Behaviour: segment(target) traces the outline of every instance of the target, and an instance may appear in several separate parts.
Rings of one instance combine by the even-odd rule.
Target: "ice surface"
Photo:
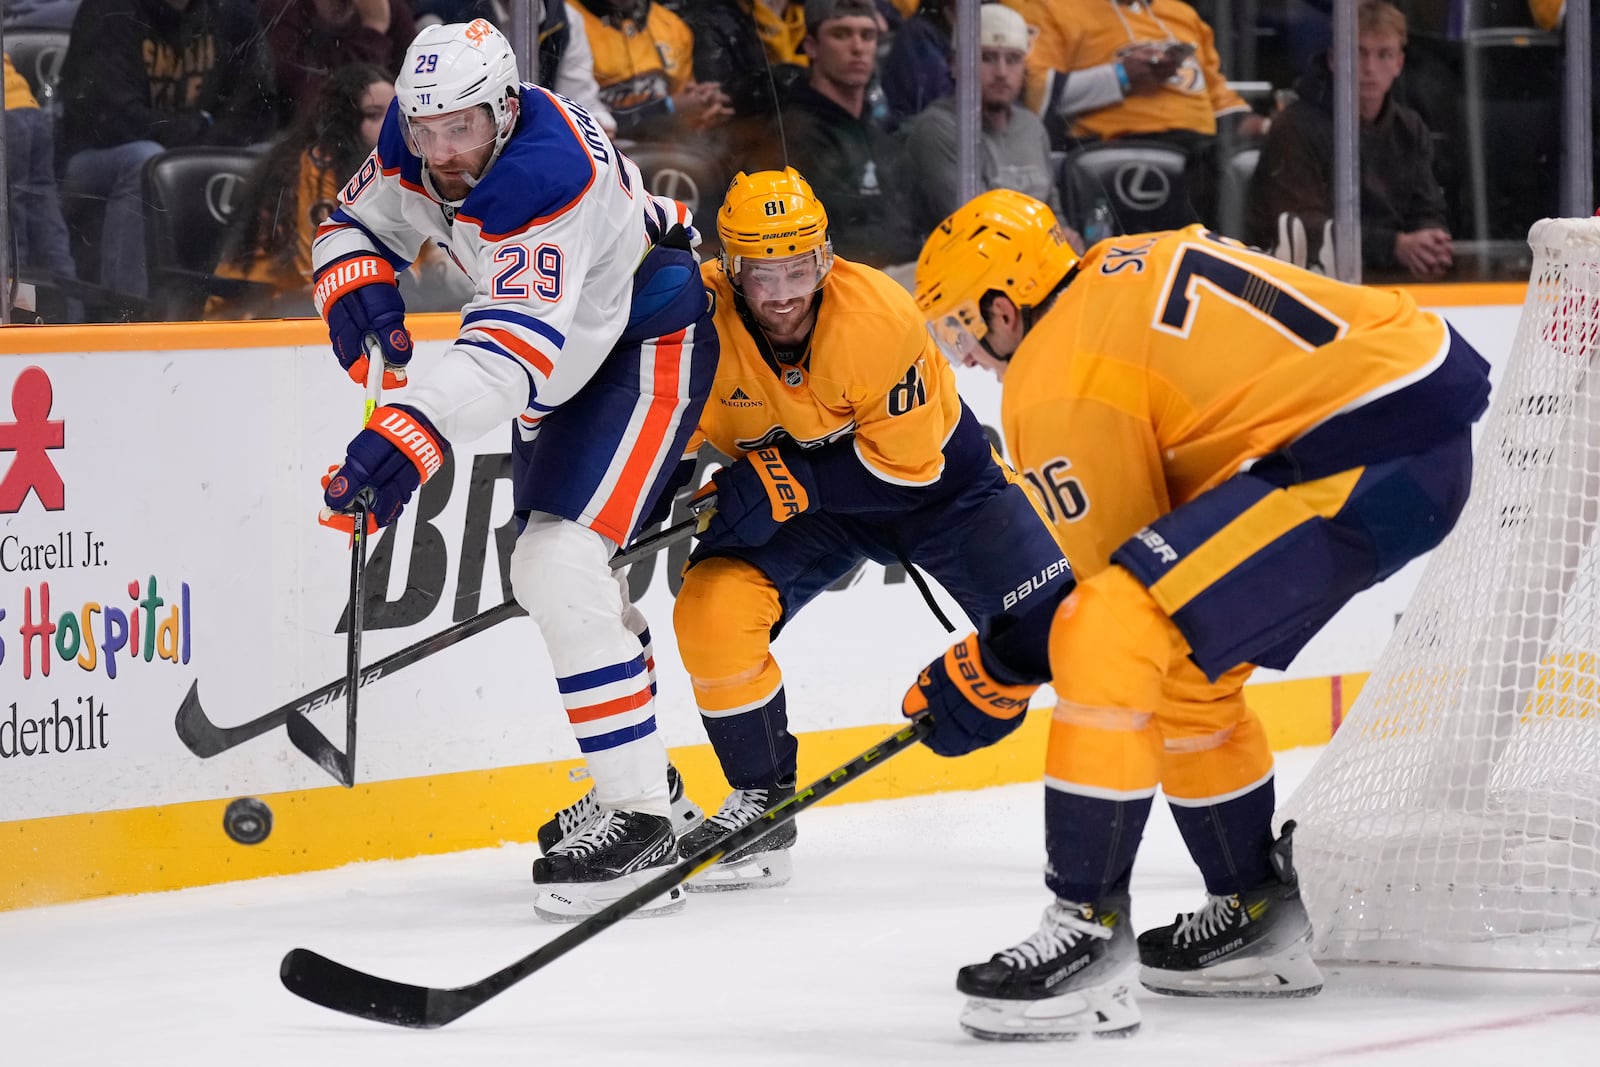
[[[534,850],[520,846],[162,894],[0,914],[0,1062],[13,1066],[171,1067],[648,1064],[653,1067],[812,1064],[1046,1064],[1192,1067],[1337,1064],[1556,1067],[1600,1063],[1600,977],[1509,977],[1388,969],[1334,970],[1319,998],[1279,1002],[1192,1000],[1143,995],[1144,1029],[1130,1040],[998,1047],[968,1038],[958,1029],[954,971],[1032,933],[1044,905],[1040,786],[1013,787],[816,810],[801,817],[793,881],[782,889],[694,896],[679,916],[623,923],[442,1030],[418,1033],[345,1017],[293,998],[277,982],[278,963],[288,947],[303,946],[384,976],[431,985],[464,985],[508,964],[559,931],[532,916],[528,869]],[[1134,924],[1153,927],[1201,903],[1201,886],[1160,803],[1134,878]],[[1302,750],[1280,758],[1279,798],[1287,795],[1316,754]]]

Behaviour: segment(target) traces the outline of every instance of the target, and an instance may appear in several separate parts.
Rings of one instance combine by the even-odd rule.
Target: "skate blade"
[[[1149,990],[1169,996],[1278,999],[1312,997],[1321,991],[1323,984],[1321,972],[1309,955],[1288,958],[1231,960],[1196,971],[1172,971],[1145,966],[1140,969],[1140,983]]]
[[[733,863],[722,861],[712,866],[687,883],[685,888],[694,893],[780,887],[788,883],[792,875],[792,860],[787,849],[753,854]]]
[[[1071,1041],[1083,1036],[1105,1039],[1132,1037],[1141,1027],[1141,1014],[1134,999],[1131,974],[1121,979],[1064,995],[1037,1000],[1007,1000],[977,997],[969,998],[959,1020],[962,1029],[972,1036],[989,1041]]]
[[[651,869],[645,872],[602,883],[563,883],[536,885],[537,892],[534,903],[534,912],[540,919],[555,923],[577,923],[600,911],[650,878],[660,873],[660,869]],[[680,884],[631,913],[629,919],[655,918],[674,914],[683,910],[688,900]]]

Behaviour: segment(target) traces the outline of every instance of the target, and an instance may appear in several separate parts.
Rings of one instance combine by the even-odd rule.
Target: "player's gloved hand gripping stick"
[[[211,758],[285,724],[290,714],[297,709],[302,713],[338,698],[349,682],[343,676],[299,696],[280,707],[248,720],[228,726],[219,726],[209,718],[201,702],[197,682],[191,684],[176,713],[174,724],[179,738],[192,753],[201,758]],[[360,685],[370,684],[505,621],[526,614],[513,598],[383,657],[362,670],[358,680]],[[712,512],[698,510],[693,517],[679,522],[618,552],[609,563],[613,569],[620,569],[703,532]]]

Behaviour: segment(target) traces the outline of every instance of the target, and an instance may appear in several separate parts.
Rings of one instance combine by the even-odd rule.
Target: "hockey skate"
[[[756,842],[725,857],[693,879],[686,886],[692,893],[780,886],[788,882],[793,872],[789,852],[797,839],[797,827],[790,820]],[[795,793],[791,785],[765,789],[734,790],[726,799],[718,812],[681,838],[678,851],[683,858],[692,857],[726,836],[747,825]]]
[[[602,810],[576,832],[556,844],[547,856],[535,860],[531,872],[537,891],[533,910],[542,918],[554,922],[576,922],[599,911],[677,863],[676,840],[668,817],[633,811]],[[641,917],[666,915],[681,910],[686,902],[681,884],[641,907],[634,915]]]
[[[1292,860],[1292,834],[1296,824],[1289,820],[1269,853],[1273,874],[1264,884],[1232,896],[1211,896],[1201,910],[1177,916],[1174,924],[1144,932],[1138,938],[1142,985],[1153,991],[1169,995],[1216,997],[1307,997],[1322,990],[1322,977],[1311,957],[1312,928],[1300,894]]]
[[[1128,1037],[1138,1031],[1141,1015],[1133,996],[1137,956],[1129,921],[1128,897],[1124,894],[1105,897],[1099,906],[1059,900],[1046,909],[1039,931],[1019,944],[998,953],[989,961],[960,968],[956,988],[970,997],[959,1019],[963,1029],[977,1038],[998,1041],[1071,1040],[1085,1034],[1101,1037]]]
[[[555,846],[578,830],[598,813],[599,807],[592,787],[574,803],[557,811],[553,817],[537,830],[538,847],[542,854],[549,854]],[[675,767],[668,763],[667,776],[675,833],[680,836],[692,829],[704,820],[704,813],[695,802],[686,796],[681,776]]]

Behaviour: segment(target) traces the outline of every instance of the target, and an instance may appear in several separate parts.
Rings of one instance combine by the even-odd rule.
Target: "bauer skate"
[[[780,886],[789,882],[792,872],[789,850],[798,838],[794,821],[788,821],[756,842],[725,857],[686,884],[691,893]],[[734,790],[725,800],[719,811],[680,839],[679,852],[683,858],[692,857],[721,839],[749,824],[794,794],[793,785],[763,789]]]
[[[1141,984],[1153,991],[1169,995],[1207,997],[1307,997],[1322,990],[1322,977],[1311,957],[1312,928],[1301,897],[1292,861],[1292,835],[1296,823],[1288,821],[1269,853],[1273,873],[1265,883],[1232,896],[1210,896],[1205,906],[1196,912],[1178,915],[1172,925],[1146,931],[1138,937]]]
[[[1026,940],[993,956],[989,961],[960,968],[956,988],[970,997],[959,1019],[963,1030],[981,1039],[999,1041],[1071,1040],[1085,1034],[1103,1037],[1127,1037],[1138,1031],[1141,1016],[1133,995],[1137,959],[1125,893],[1106,897],[1099,906],[1059,900],[1046,909],[1039,930]]]
[[[538,847],[542,854],[548,854],[555,846],[578,830],[598,813],[599,807],[592,787],[573,803],[560,810],[537,830]],[[681,776],[675,767],[668,763],[667,776],[675,833],[681,837],[704,820],[704,813],[695,802],[686,796]]]
[[[579,830],[556,844],[547,856],[535,860],[531,872],[537,891],[534,908],[540,917],[553,922],[574,922],[596,913],[678,862],[675,839],[670,818],[649,813],[603,809]],[[681,910],[686,902],[681,884],[638,909],[634,914],[640,917],[667,915]]]

